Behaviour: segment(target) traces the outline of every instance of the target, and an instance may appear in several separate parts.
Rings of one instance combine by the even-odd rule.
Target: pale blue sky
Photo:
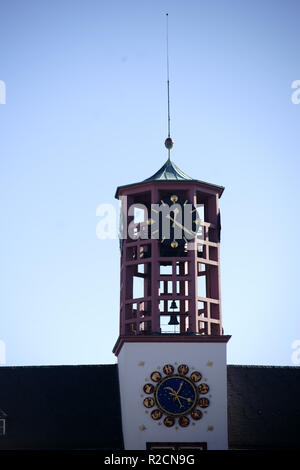
[[[291,102],[291,83],[299,78],[300,4],[297,0],[211,1],[129,1],[72,0],[30,1],[2,0],[0,4],[0,80],[5,81],[7,89],[6,105],[0,105],[0,135],[1,207],[0,340],[5,341],[7,365],[113,363],[115,359],[111,352],[118,335],[119,321],[119,252],[117,240],[99,240],[96,236],[96,209],[100,203],[115,203],[114,193],[117,186],[142,180],[156,172],[167,157],[163,144],[167,134],[165,12],[169,12],[172,133],[175,143],[172,158],[179,168],[194,178],[225,186],[221,201],[222,221],[222,289],[224,330],[233,337],[228,345],[228,363],[291,365],[292,342],[300,338],[299,260],[299,140],[300,106]]]

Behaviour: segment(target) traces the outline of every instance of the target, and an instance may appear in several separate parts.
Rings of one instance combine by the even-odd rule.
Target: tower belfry
[[[122,201],[121,213],[124,227],[127,227],[127,237],[124,233],[121,256],[121,280],[120,337],[159,334],[164,333],[164,318],[170,315],[169,304],[174,300],[179,304],[178,316],[181,322],[177,333],[185,334],[222,336],[222,325],[220,282],[220,216],[218,204],[224,188],[191,178],[183,173],[170,159],[152,176],[139,183],[118,187],[116,197]],[[164,222],[163,217],[164,207],[172,208],[173,199],[181,213],[181,218],[170,223],[170,237],[174,229],[184,227],[181,240],[164,237],[160,226]],[[185,208],[190,211],[191,221],[189,228],[184,220]],[[195,232],[196,236],[191,239],[189,234]],[[139,220],[135,215],[139,210]],[[173,247],[172,242],[179,245]],[[140,288],[135,290],[137,284]]]

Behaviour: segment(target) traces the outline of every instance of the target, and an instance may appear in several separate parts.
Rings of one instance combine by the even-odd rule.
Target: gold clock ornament
[[[172,364],[165,364],[161,369],[162,373],[157,370],[153,371],[150,375],[152,383],[146,383],[143,387],[143,392],[147,395],[143,400],[144,407],[151,410],[150,415],[153,420],[160,421],[163,417],[163,424],[167,427],[174,427],[177,418],[179,426],[183,427],[188,427],[192,421],[198,421],[203,418],[203,413],[201,409],[209,407],[210,401],[204,396],[209,390],[209,386],[205,383],[201,383],[202,375],[199,371],[193,370],[189,376],[190,368],[185,364],[180,364],[177,368]]]
[[[183,250],[185,245],[196,237],[200,226],[200,220],[197,209],[192,202],[183,198],[176,194],[168,194],[155,205],[152,207],[151,216],[147,221],[149,238],[152,238],[160,240],[161,247],[169,251],[171,256],[176,255]]]

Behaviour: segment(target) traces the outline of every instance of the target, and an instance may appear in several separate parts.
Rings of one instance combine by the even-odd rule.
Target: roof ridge
[[[260,364],[262,365],[256,364],[245,365],[241,364],[227,364],[227,367],[231,367],[248,368],[266,368],[264,369],[270,368],[275,369],[273,368],[284,369],[300,369],[300,366],[288,365],[266,365]]]
[[[14,369],[30,369],[45,368],[43,369],[49,368],[47,369],[54,368],[61,368],[65,367],[72,368],[78,367],[77,368],[83,367],[87,368],[98,367],[98,368],[102,367],[106,367],[117,366],[117,363],[111,363],[109,364],[62,364],[34,365],[21,365],[1,366],[0,368],[0,372],[1,374],[1,370]]]

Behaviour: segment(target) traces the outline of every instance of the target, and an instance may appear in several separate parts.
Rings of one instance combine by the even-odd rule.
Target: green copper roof
[[[192,178],[184,173],[169,159],[168,159],[164,165],[152,176],[142,181],[135,183],[119,186],[116,191],[115,197],[118,198],[119,191],[120,189],[151,182],[167,182],[172,181],[183,182],[187,181],[200,183],[217,189],[221,197],[224,187],[222,186],[216,185],[202,181]]]
[[[156,181],[177,180],[192,180],[192,178],[183,173],[169,158],[164,165],[153,175],[149,178],[145,179],[144,182]]]

